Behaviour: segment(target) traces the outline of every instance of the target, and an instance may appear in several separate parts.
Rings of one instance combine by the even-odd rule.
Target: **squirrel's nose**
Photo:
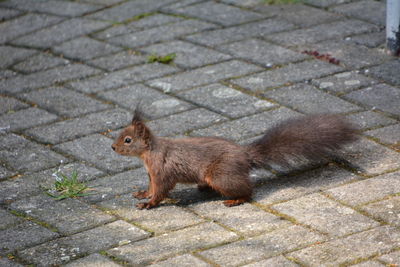
[[[116,148],[114,144],[111,145],[111,146],[114,151],[115,151]]]

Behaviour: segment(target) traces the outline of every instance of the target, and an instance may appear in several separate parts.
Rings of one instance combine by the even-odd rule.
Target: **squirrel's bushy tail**
[[[291,163],[298,161],[311,160],[319,160],[327,156],[336,150],[340,149],[342,145],[357,140],[357,131],[353,126],[338,115],[325,114],[327,115],[313,115],[295,119],[288,120],[270,129],[260,138],[247,146],[253,167],[259,167],[267,165],[279,165],[283,167],[290,167]]]

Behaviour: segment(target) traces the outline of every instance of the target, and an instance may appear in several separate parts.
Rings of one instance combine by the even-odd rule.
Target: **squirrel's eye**
[[[128,137],[126,137],[124,141],[124,142],[129,144],[130,142],[131,144],[132,139]]]

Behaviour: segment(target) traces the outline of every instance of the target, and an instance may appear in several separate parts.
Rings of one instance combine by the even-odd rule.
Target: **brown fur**
[[[287,121],[267,131],[264,136],[247,146],[241,146],[231,141],[215,137],[202,137],[173,139],[154,136],[141,118],[140,112],[136,110],[131,125],[125,128],[112,146],[115,151],[121,155],[141,157],[149,175],[149,191],[140,191],[133,194],[137,199],[150,198],[149,202],[137,204],[139,208],[151,208],[156,206],[167,196],[169,191],[178,183],[197,183],[200,190],[212,189],[231,199],[224,202],[226,206],[238,205],[251,199],[252,187],[249,177],[249,172],[254,168],[260,167],[266,164],[277,164],[285,166],[289,166],[291,162],[301,158],[315,160],[327,155],[339,148],[344,144],[355,140],[356,135],[352,126],[336,115],[315,115]]]

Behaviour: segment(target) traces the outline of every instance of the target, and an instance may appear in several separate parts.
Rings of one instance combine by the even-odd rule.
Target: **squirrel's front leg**
[[[133,196],[138,199],[152,198],[152,188],[151,177],[148,173],[149,182],[148,189],[147,191],[142,190],[134,192],[133,191]]]
[[[158,177],[152,177],[150,178],[151,182],[152,195],[149,202],[145,202],[136,204],[136,206],[140,209],[150,209],[157,206],[159,203],[167,197],[169,191],[174,188],[175,184],[176,183],[162,183],[162,180]]]

